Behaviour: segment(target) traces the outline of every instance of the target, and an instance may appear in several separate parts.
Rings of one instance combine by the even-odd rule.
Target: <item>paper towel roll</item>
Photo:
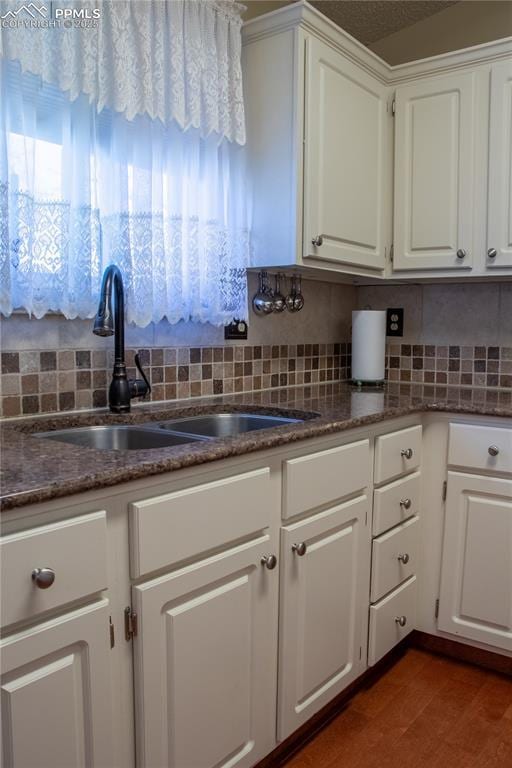
[[[382,382],[385,377],[385,352],[386,330],[386,311],[366,310],[352,311],[352,380],[359,382]]]

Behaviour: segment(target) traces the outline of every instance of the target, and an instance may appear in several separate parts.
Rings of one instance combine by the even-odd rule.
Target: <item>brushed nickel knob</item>
[[[37,568],[32,571],[32,579],[36,586],[42,589],[46,589],[52,586],[55,580],[56,575],[54,570],[48,567],[44,567],[40,568]]]
[[[405,510],[409,510],[411,508],[412,504],[412,502],[410,498],[405,498],[400,501],[400,506],[404,508]]]
[[[401,627],[405,627],[407,623],[407,619],[406,616],[396,616],[395,618],[395,622]]]
[[[273,554],[261,557],[261,564],[265,566],[266,566],[267,569],[271,570],[275,569],[275,568],[277,564],[277,557]]]
[[[401,452],[401,456],[407,459],[411,459],[413,455],[413,450],[410,448],[406,448],[408,449],[402,449]]]
[[[292,545],[292,551],[293,551],[299,556],[303,556],[306,554],[307,550],[307,544],[304,542],[299,542],[301,543],[296,543]]]
[[[465,249],[458,249],[456,255],[459,260],[463,260],[465,258],[467,254]]]
[[[397,559],[405,565],[409,562],[410,557],[408,553],[403,553],[405,554],[399,554],[397,558]]]
[[[497,249],[493,248],[489,248],[487,252],[487,255],[489,259],[493,259],[496,258],[497,254]]]
[[[490,456],[494,457],[498,456],[499,452],[499,450],[498,446],[494,445],[490,445],[488,449],[488,452]]]
[[[311,240],[313,246],[318,247],[322,245],[323,243],[323,237],[322,235],[318,235],[313,238],[312,241]]]

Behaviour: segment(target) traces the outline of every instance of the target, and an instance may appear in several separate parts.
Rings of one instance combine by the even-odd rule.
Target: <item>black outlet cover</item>
[[[386,333],[387,336],[398,337],[403,337],[404,317],[404,312],[403,308],[387,308]]]
[[[247,340],[248,336],[248,325],[246,321],[235,318],[231,324],[225,326],[224,333],[225,340]]]

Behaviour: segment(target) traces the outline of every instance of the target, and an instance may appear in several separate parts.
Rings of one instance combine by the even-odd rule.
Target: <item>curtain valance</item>
[[[241,31],[240,6],[231,0],[85,0],[62,3],[58,8],[77,12],[73,18],[57,16],[56,3],[31,3],[31,16],[19,1],[1,3],[0,56],[20,62],[22,70],[41,76],[42,80],[64,90],[72,102],[84,93],[99,112],[106,107],[132,120],[137,116],[146,115],[167,125],[174,121],[183,129],[196,128],[203,138],[213,133],[239,144],[245,144],[245,130],[241,67]],[[35,25],[30,18],[34,13],[38,14]],[[44,25],[44,17],[53,24]],[[93,11],[100,12],[97,20]]]

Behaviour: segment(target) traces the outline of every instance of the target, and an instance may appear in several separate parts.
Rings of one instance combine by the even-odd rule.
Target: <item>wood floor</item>
[[[286,764],[287,768],[512,768],[512,679],[416,649],[409,649],[402,659],[369,688],[358,693],[334,720]]]

